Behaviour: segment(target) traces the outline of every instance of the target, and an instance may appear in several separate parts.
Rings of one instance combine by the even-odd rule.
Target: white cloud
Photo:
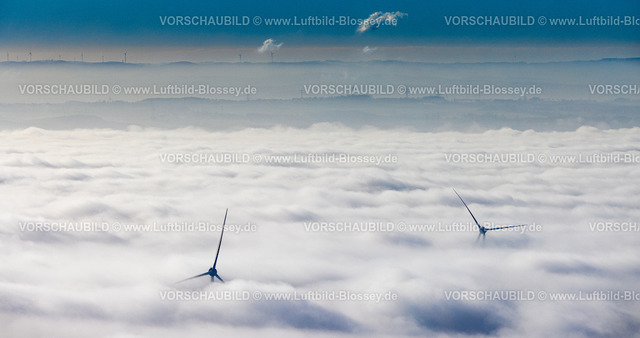
[[[362,50],[363,53],[366,54],[371,54],[376,51],[377,51],[377,47],[373,47],[365,46]]]
[[[269,38],[263,42],[263,45],[258,48],[258,52],[262,53],[267,52],[274,52],[278,50],[282,47],[283,43],[276,43],[274,39]]]
[[[399,12],[400,11],[392,12],[383,12],[379,11],[371,14],[368,18],[364,20],[360,26],[358,26],[357,31],[361,33],[370,30],[374,30],[379,28],[383,26],[389,25],[396,26],[398,20],[408,15],[407,13]]]

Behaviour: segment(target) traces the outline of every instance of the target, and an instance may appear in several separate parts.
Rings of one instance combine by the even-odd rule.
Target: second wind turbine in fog
[[[479,233],[477,238],[476,239],[476,244],[480,238],[481,236],[482,238],[484,243],[486,232],[488,231],[504,229],[524,226],[527,224],[513,225],[505,226],[488,228],[480,225],[475,217],[467,205],[455,189],[453,189],[456,194],[462,202],[472,217],[479,230]]]

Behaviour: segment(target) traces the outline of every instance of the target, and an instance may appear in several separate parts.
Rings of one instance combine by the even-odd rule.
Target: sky
[[[497,46],[514,45],[535,46],[542,49],[554,46],[578,45],[587,50],[605,46],[620,48],[632,48],[637,57],[638,49],[640,6],[637,2],[620,0],[613,1],[559,2],[548,0],[515,4],[511,1],[491,1],[487,3],[474,1],[421,2],[417,1],[356,1],[352,2],[330,1],[303,3],[296,1],[281,1],[277,3],[200,1],[191,2],[125,1],[96,2],[76,1],[8,1],[0,3],[0,45],[23,60],[29,49],[38,51],[37,60],[62,58],[71,62],[70,52],[79,61],[78,50],[82,50],[96,62],[95,54],[108,54],[107,59],[113,61],[112,51],[118,54],[118,61],[124,49],[136,50],[132,54],[138,54],[137,62],[145,62],[139,56],[144,53],[146,57],[163,50],[177,48],[206,50],[210,55],[225,49],[233,49],[231,60],[236,60],[238,52],[248,54],[248,50],[255,50],[268,38],[284,43],[284,47],[303,55],[302,59],[315,59],[313,48],[367,47],[376,48],[400,47],[451,46],[475,47],[479,45]],[[362,21],[377,12],[386,13],[401,13],[394,24],[358,32],[358,24],[323,24],[317,25],[269,24],[271,19],[287,19],[299,22],[304,18],[343,17]],[[565,18],[585,21],[596,16],[601,18],[634,16],[633,25],[587,25],[559,26],[551,23],[552,19]],[[526,24],[505,26],[465,25],[457,24],[462,16],[499,17],[512,16]],[[230,17],[241,24],[217,25],[170,24],[180,16],[214,18]],[[344,53],[334,52],[334,58],[345,58]],[[319,52],[323,59],[330,59],[330,54]],[[389,58],[399,58],[403,53],[395,53]],[[179,57],[171,56],[170,61],[182,61]],[[545,24],[540,24],[540,18],[545,18]]]

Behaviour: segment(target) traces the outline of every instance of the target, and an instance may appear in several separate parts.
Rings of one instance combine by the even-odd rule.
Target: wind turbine
[[[453,189],[456,194],[462,202],[472,217],[479,230],[479,233],[475,243],[477,243],[481,236],[484,244],[484,242],[486,233],[488,231],[504,229],[525,226],[526,224],[496,227],[488,228],[480,225],[475,217],[470,210],[467,205],[455,189]]]
[[[215,259],[213,265],[208,271],[198,275],[185,279],[175,283],[175,284],[183,282],[192,279],[200,277],[207,275],[209,275],[211,279],[211,283],[215,281],[215,278],[217,278],[222,282],[224,283],[224,280],[219,276],[217,271],[216,268],[218,258],[221,246],[224,230],[225,225],[228,211],[228,208],[225,213],[225,215],[223,223],[223,227],[219,241],[219,243]]]

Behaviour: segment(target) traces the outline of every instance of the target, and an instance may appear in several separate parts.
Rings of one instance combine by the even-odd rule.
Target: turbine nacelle
[[[209,269],[208,274],[210,275],[211,281],[212,282],[216,281],[215,280],[215,278],[217,278],[222,282],[224,283],[224,280],[218,275],[217,270],[213,267]]]

